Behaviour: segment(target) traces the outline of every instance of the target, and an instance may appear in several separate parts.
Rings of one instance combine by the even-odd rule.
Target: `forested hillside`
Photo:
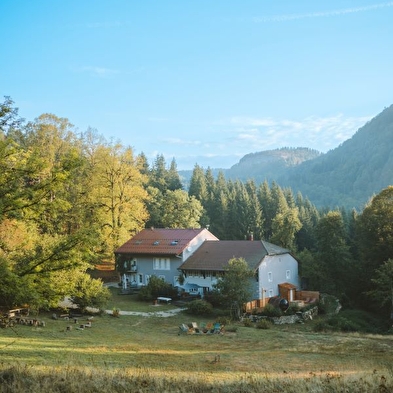
[[[341,207],[348,209],[354,208],[361,210],[371,197],[389,185],[393,184],[393,104],[358,130],[354,136],[335,149],[325,154],[306,148],[285,148],[249,154],[245,156],[236,164],[228,169],[210,169],[215,176],[220,172],[228,179],[245,181],[253,179],[258,185],[266,180],[270,183],[274,181],[282,187],[290,187],[295,193],[299,191],[319,208],[328,207],[332,208]],[[188,188],[191,171],[180,171],[184,185]]]
[[[369,198],[389,185],[393,184],[393,104],[359,129],[354,136],[335,149],[312,160],[303,163],[297,167],[288,169],[286,173],[276,179],[280,185],[290,187],[294,190],[299,190],[311,200],[317,207],[331,207],[342,206],[348,208],[362,208]]]
[[[251,178],[257,183],[261,183],[266,180],[270,182],[275,181],[283,175],[290,168],[295,167],[306,161],[311,160],[321,155],[321,153],[311,149],[299,147],[297,148],[284,148],[253,153],[248,154],[241,159],[238,163],[234,165],[229,169],[225,170],[225,176],[229,179],[238,179],[244,181],[246,181]]]

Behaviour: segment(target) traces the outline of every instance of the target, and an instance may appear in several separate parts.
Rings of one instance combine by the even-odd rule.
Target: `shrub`
[[[256,327],[258,329],[270,329],[272,324],[271,322],[266,319],[262,319],[257,322]]]
[[[222,302],[222,297],[219,291],[213,289],[204,295],[204,299],[215,307],[220,307],[223,305]]]
[[[217,323],[218,321],[221,325],[225,325],[225,326],[230,324],[231,323],[231,319],[229,317],[225,316],[219,316],[221,317],[217,318]]]
[[[278,308],[270,304],[266,304],[262,312],[262,315],[270,317],[278,317],[282,316],[282,311]]]
[[[320,314],[334,314],[336,311],[339,305],[338,299],[332,295],[328,295],[324,294],[325,295],[322,295],[320,300],[318,304],[318,309]]]
[[[284,313],[287,315],[292,315],[296,314],[296,312],[300,311],[300,309],[299,305],[295,304],[294,305],[290,305],[286,312]]]
[[[314,324],[313,329],[316,332],[322,332],[330,329],[326,321],[322,320],[319,320]]]
[[[355,322],[348,319],[344,317],[336,315],[330,318],[329,318],[328,322],[329,326],[331,326],[333,330],[336,330],[346,332],[354,332],[359,330],[359,327]]]
[[[351,332],[355,332],[360,330],[360,326],[355,322],[347,318],[341,316],[335,315],[335,316],[325,319],[320,320],[315,324],[313,329],[318,332],[325,331],[334,331]]]
[[[212,314],[213,310],[213,306],[209,303],[204,300],[198,300],[200,299],[192,301],[188,304],[187,310],[186,308],[186,313],[196,315],[208,315]]]
[[[173,298],[177,297],[177,289],[170,284],[166,282],[162,279],[156,276],[151,276],[148,284],[144,287],[142,287],[138,294],[138,299],[144,301],[150,301],[155,299],[160,296],[168,297]]]
[[[247,318],[243,320],[243,323],[245,327],[253,327],[253,321],[252,323],[251,319]]]
[[[109,301],[111,294],[107,287],[104,286],[101,279],[95,279],[91,278],[87,273],[81,273],[77,275],[74,287],[71,294],[70,299],[74,304],[78,305],[78,307],[84,311],[88,307],[92,307],[100,309],[103,309]]]
[[[226,332],[231,332],[236,333],[238,328],[236,327],[238,326],[231,325],[230,326],[226,326],[225,329]]]

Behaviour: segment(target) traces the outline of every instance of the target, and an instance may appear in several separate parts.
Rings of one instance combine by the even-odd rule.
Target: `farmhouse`
[[[252,299],[261,299],[263,304],[265,299],[281,295],[289,301],[295,300],[296,290],[299,286],[298,263],[288,250],[264,241],[244,241],[205,241],[179,268],[184,277],[183,288],[189,288],[201,295],[211,290],[219,277],[223,275],[230,259],[235,258],[243,258],[248,264],[250,269],[256,272],[253,281],[253,292]]]
[[[201,228],[197,229],[184,229],[150,228],[141,231],[117,249],[115,251],[116,265],[116,269],[121,275],[123,288],[138,287],[146,285],[152,275],[158,276],[174,286],[178,286],[179,270],[180,265],[184,262],[206,241],[214,242],[219,240],[215,236],[206,229]]]

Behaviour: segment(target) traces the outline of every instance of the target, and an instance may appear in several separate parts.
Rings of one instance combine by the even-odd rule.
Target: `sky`
[[[351,0],[331,1],[299,0],[190,1],[150,0],[82,0],[0,0],[0,101],[5,96],[10,96],[22,117],[31,122],[45,112],[68,119],[78,133],[93,128],[109,141],[119,141],[126,146],[131,146],[136,154],[144,153],[152,163],[158,154],[164,156],[168,165],[175,158],[178,170],[193,169],[196,164],[204,168],[230,168],[246,154],[285,147],[307,147],[323,152],[333,149],[349,138],[368,121],[393,103],[393,1]]]

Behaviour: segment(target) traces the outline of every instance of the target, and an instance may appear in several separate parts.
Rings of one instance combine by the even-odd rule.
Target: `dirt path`
[[[184,310],[183,308],[178,308],[172,310],[166,311],[146,312],[126,311],[120,311],[120,315],[140,316],[149,317],[171,317]],[[113,310],[106,310],[107,315],[108,314],[112,314]]]

